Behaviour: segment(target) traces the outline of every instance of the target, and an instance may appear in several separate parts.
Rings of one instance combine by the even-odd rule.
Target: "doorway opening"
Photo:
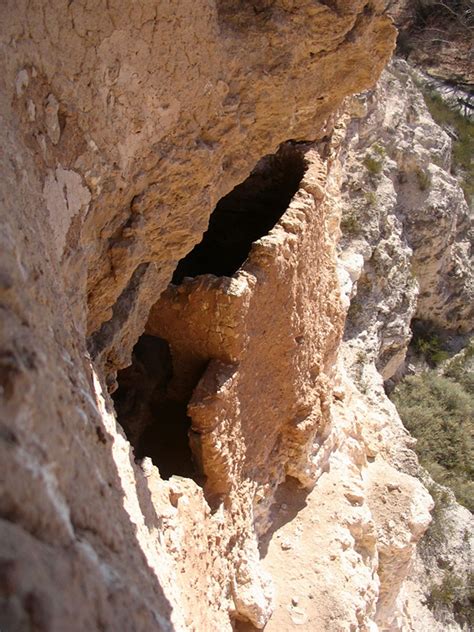
[[[173,475],[188,477],[200,482],[200,476],[189,444],[189,432],[191,432],[191,420],[187,414],[187,400],[174,399],[169,387],[173,377],[173,364],[170,346],[167,341],[161,338],[144,334],[134,347],[131,365],[117,374],[118,388],[113,395],[118,420],[133,448],[137,459],[149,457],[158,468],[163,479],[168,479]]]

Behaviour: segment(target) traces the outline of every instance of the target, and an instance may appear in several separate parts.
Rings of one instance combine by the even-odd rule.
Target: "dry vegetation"
[[[420,374],[406,377],[393,392],[392,397],[405,426],[417,440],[416,450],[422,464],[429,472],[435,481],[452,489],[458,501],[474,512],[474,375],[470,367],[474,353],[474,344],[470,344],[462,354],[450,361],[441,374],[434,368]],[[419,350],[427,354],[431,353],[431,348],[422,344]],[[439,346],[433,343],[435,357],[440,353]]]
[[[474,194],[474,162],[472,159],[474,152],[474,123],[460,113],[450,108],[436,92],[424,90],[424,96],[426,104],[435,122],[448,132],[453,141],[452,160],[452,172],[459,177],[468,203]]]

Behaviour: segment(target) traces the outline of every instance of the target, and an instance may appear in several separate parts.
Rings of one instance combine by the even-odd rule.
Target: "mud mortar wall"
[[[229,504],[212,514],[198,485],[188,479],[161,480],[156,468],[136,465],[131,447],[117,423],[105,383],[113,391],[116,370],[129,364],[132,348],[144,330],[150,309],[167,286],[179,261],[200,240],[216,202],[246,177],[260,157],[274,151],[284,139],[322,139],[332,128],[332,114],[347,94],[372,86],[391,52],[394,32],[380,2],[260,2],[256,4],[219,2],[70,3],[66,2],[5,2],[0,10],[1,35],[2,195],[0,242],[0,450],[3,475],[0,490],[0,628],[7,630],[120,630],[126,621],[131,630],[231,630],[229,615],[263,625],[271,613],[270,581],[260,569],[253,517],[246,501],[286,474],[300,475],[279,457],[292,451],[281,446],[271,455],[268,473],[244,459],[243,453],[231,457],[232,440],[224,446],[225,463],[215,457],[217,425],[204,433],[203,452],[210,485],[225,481]],[[238,283],[248,284],[248,314],[261,314],[255,321],[239,317],[238,327],[253,343],[242,359],[233,390],[216,413],[230,415],[230,406],[241,402],[253,420],[234,411],[253,456],[252,428],[267,429],[259,393],[249,390],[252,370],[244,365],[255,361],[264,386],[280,362],[273,354],[276,347],[284,352],[281,366],[298,374],[281,415],[268,404],[275,427],[270,434],[302,453],[304,444],[294,426],[311,414],[308,438],[320,422],[320,395],[323,399],[334,353],[321,338],[338,334],[337,302],[328,303],[335,290],[328,233],[319,233],[307,261],[300,261],[293,230],[314,231],[305,224],[311,210],[322,231],[326,225],[319,190],[306,190],[275,235],[283,237],[281,245],[263,241],[255,250],[256,262],[276,253],[275,264],[259,263],[262,279],[254,268],[239,273]],[[274,347],[262,336],[263,316],[270,313],[270,280],[281,289],[274,298],[289,311],[277,313],[280,324]],[[307,300],[312,291],[326,295],[317,314]],[[229,472],[234,467],[246,487],[229,488]],[[317,388],[305,383],[313,361],[317,369]],[[320,266],[321,278],[304,270],[312,264]],[[309,335],[300,349],[294,337]],[[214,294],[226,296],[226,291],[216,286]],[[291,285],[300,266],[299,284]],[[302,328],[307,315],[315,321]],[[290,274],[285,288],[279,279]],[[192,400],[197,412],[202,400]],[[250,291],[252,278],[259,289]]]
[[[307,171],[298,191],[274,229],[255,243],[245,264],[232,278],[203,275],[194,280],[186,278],[180,286],[171,285],[152,309],[146,331],[167,340],[170,344],[177,373],[189,373],[194,365],[198,371],[207,360],[208,365],[195,390],[189,389],[189,411],[200,461],[206,478],[205,490],[209,498],[220,498],[241,487],[243,481],[251,481],[253,498],[246,499],[248,508],[264,521],[276,487],[289,474],[310,487],[314,480],[310,455],[312,440],[318,430],[322,432],[327,418],[330,394],[329,387],[342,328],[342,319],[334,267],[334,233],[331,229],[331,208],[324,195],[327,164],[323,164],[316,150],[306,152]]]

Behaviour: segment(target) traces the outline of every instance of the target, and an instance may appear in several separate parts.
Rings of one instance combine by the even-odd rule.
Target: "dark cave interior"
[[[262,158],[245,181],[238,185],[228,194],[220,200],[210,218],[209,226],[201,241],[178,265],[173,277],[173,284],[180,284],[185,277],[193,277],[204,274],[213,274],[217,276],[231,276],[241,267],[248,257],[253,242],[267,234],[275,225],[286,210],[292,198],[298,189],[306,168],[303,154],[299,144],[289,141],[280,146],[278,152]]]
[[[113,396],[118,420],[133,447],[137,460],[149,456],[158,468],[163,479],[168,479],[173,475],[189,477],[198,481],[199,477],[190,447],[188,435],[191,425],[191,421],[187,414],[187,401],[175,400],[170,393],[169,386],[173,376],[173,364],[169,344],[161,338],[144,334],[140,338],[134,348],[131,365],[118,373],[117,379],[119,387]]]

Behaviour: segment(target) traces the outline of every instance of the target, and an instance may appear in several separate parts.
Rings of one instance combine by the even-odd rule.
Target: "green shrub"
[[[456,574],[454,570],[449,570],[444,573],[441,583],[433,583],[430,588],[427,598],[427,607],[436,615],[436,611],[446,609],[452,612],[455,620],[463,630],[466,629],[472,630],[474,625],[474,593],[473,586],[474,574],[469,572],[466,577]]]
[[[367,153],[363,161],[364,165],[371,175],[378,175],[382,172],[383,168],[383,162],[374,157]]]
[[[373,206],[377,203],[377,197],[374,191],[369,191],[364,194],[364,196],[366,201],[368,205]]]
[[[352,321],[356,319],[361,315],[363,311],[362,306],[356,299],[357,298],[353,298],[350,303],[350,305],[347,314],[347,320]]]
[[[451,360],[444,370],[444,375],[462,385],[467,392],[474,393],[474,372],[467,367],[474,357],[474,338],[472,340],[465,349],[463,353],[456,356]]]
[[[467,391],[461,384],[448,377],[437,374],[432,370],[415,376],[409,376],[402,380],[393,392],[392,397],[403,423],[417,440],[415,449],[423,466],[427,469],[435,481],[452,489],[458,501],[474,512],[474,400],[471,392]]]
[[[347,213],[342,216],[340,226],[341,230],[344,235],[355,235],[361,233],[361,227],[358,219],[354,213]]]
[[[460,595],[463,591],[463,580],[452,572],[446,572],[440,585],[432,585],[428,599],[428,606],[432,609],[439,605],[451,608],[455,602],[459,600]]]
[[[447,360],[449,358],[449,354],[448,352],[441,349],[440,349],[433,351],[431,354],[431,359],[434,365],[436,366]]]
[[[423,355],[428,362],[433,366],[436,366],[449,358],[449,353],[443,349],[442,343],[439,337],[435,334],[431,335],[425,334],[419,334],[414,336],[413,340],[413,344],[418,354]]]
[[[382,158],[385,158],[386,156],[386,151],[384,147],[377,143],[376,142],[373,146],[372,144],[372,151]]]

